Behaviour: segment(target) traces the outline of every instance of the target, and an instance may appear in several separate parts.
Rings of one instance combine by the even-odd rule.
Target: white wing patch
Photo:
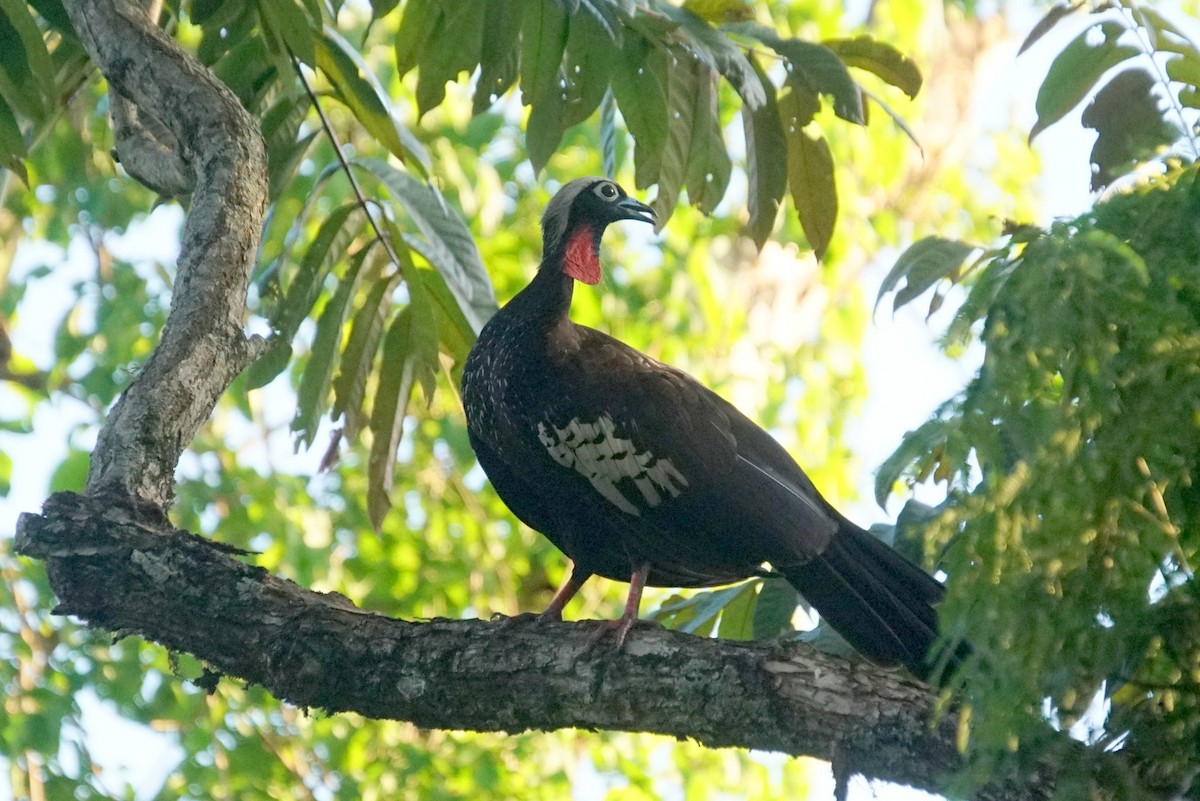
[[[614,422],[606,414],[593,422],[582,422],[576,417],[565,428],[539,423],[538,438],[556,462],[581,474],[609,501],[628,514],[640,517],[640,511],[622,492],[617,483],[629,479],[645,503],[651,507],[659,506],[666,496],[677,498],[689,483],[670,460],[658,458],[648,451],[636,452],[632,441],[616,436]]]

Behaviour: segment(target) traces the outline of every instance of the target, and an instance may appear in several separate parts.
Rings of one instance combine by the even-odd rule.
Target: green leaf
[[[19,125],[8,104],[0,97],[0,168],[12,169],[28,186],[28,176],[23,160],[27,154],[26,146]]]
[[[689,148],[686,184],[691,203],[699,208],[706,214],[711,214],[724,196],[730,179],[731,165],[722,135],[717,100],[717,75],[709,71],[707,78],[701,77],[698,91],[693,99],[694,108],[691,144]]]
[[[90,454],[83,451],[72,449],[63,460],[55,469],[50,479],[49,488],[50,492],[68,491],[73,492],[81,492],[84,488],[90,467]]]
[[[13,464],[11,457],[6,453],[0,451],[0,498],[7,497],[11,489],[12,470]]]
[[[421,60],[421,54],[433,36],[441,17],[444,4],[441,0],[409,0],[404,5],[404,16],[400,18],[400,26],[396,33],[396,38],[392,45],[396,52],[396,76],[402,78]]]
[[[881,508],[886,507],[886,502],[895,484],[908,468],[922,458],[927,456],[946,440],[948,428],[947,423],[940,419],[931,419],[912,431],[906,433],[895,451],[885,460],[876,473],[875,490],[875,500]]]
[[[564,127],[570,127],[579,123],[591,116],[607,93],[614,61],[619,57],[618,46],[609,32],[594,15],[581,12],[570,17],[566,53],[566,95],[563,115]]]
[[[661,54],[653,54],[648,43],[642,38],[630,34],[625,37],[622,58],[618,59],[611,77],[613,94],[626,125],[635,142],[635,183],[638,188],[644,189],[659,181],[662,154],[668,138],[667,99],[664,89],[666,82],[664,60]]]
[[[861,91],[849,72],[845,63],[827,46],[795,39],[782,39],[771,29],[749,23],[744,23],[729,27],[758,39],[788,60],[791,70],[790,80],[801,82],[813,92],[832,96],[835,114],[843,119],[856,124],[865,124]]]
[[[819,133],[810,136],[805,128],[797,128],[787,133],[788,162],[787,167],[788,184],[804,232],[818,260],[822,259],[832,237],[838,210],[838,203],[832,156],[826,141]],[[797,102],[795,93],[789,93],[779,100],[783,117],[792,116],[796,113],[788,108]]]
[[[245,370],[245,385],[247,390],[257,389],[269,383],[285,369],[290,362],[293,352],[290,338],[285,338],[279,334],[271,339],[268,349],[254,362]]]
[[[1166,63],[1166,73],[1170,80],[1188,84],[1193,87],[1200,87],[1200,55],[1194,54],[1171,57]]]
[[[487,0],[459,0],[445,6],[440,23],[421,51],[418,67],[417,99],[419,116],[443,103],[446,83],[456,80],[461,72],[472,73],[479,64],[485,29],[484,24]]]
[[[680,59],[697,59],[726,78],[747,106],[756,109],[765,101],[763,89],[751,65],[740,47],[722,30],[718,30],[690,11],[668,4],[660,4],[655,7],[656,13],[678,26],[660,39],[663,45],[678,45],[671,50],[681,51]],[[636,28],[649,19],[651,15],[635,15],[630,23]],[[647,26],[644,31],[651,32]]]
[[[1071,42],[1054,60],[1039,90],[1035,105],[1038,118],[1029,136],[1030,143],[1042,131],[1062,118],[1080,103],[1109,69],[1140,53],[1135,46],[1117,44],[1118,37],[1126,30],[1123,26],[1114,22],[1106,22],[1091,27]],[[1094,42],[1098,31],[1104,36],[1101,42]]]
[[[658,609],[651,613],[650,617],[669,628],[689,633],[705,636],[710,633],[723,609],[734,601],[742,594],[748,592],[753,596],[754,582],[748,582],[716,590],[700,592],[688,598],[674,596]]]
[[[419,382],[425,391],[427,399],[431,398],[436,378],[438,332],[431,302],[419,281],[408,281],[410,302],[396,317],[389,329],[383,345],[383,356],[378,390],[375,397],[370,426],[373,436],[368,465],[368,516],[377,532],[391,507],[390,494],[393,484],[396,455],[403,429],[403,422],[413,388]],[[407,259],[407,253],[402,251],[401,260]]]
[[[395,120],[385,102],[386,94],[356,48],[349,44],[332,28],[326,26],[323,35],[316,42],[316,65],[329,80],[339,100],[349,108],[359,122],[395,156],[410,165],[416,164],[428,169],[430,163],[429,156],[416,138]]]
[[[363,400],[365,396],[367,381],[373,367],[388,315],[392,307],[392,296],[401,279],[401,273],[395,272],[389,276],[383,277],[375,282],[362,305],[355,311],[349,337],[338,363],[339,372],[333,383],[334,401],[332,415],[335,420],[340,416],[344,418],[347,436],[353,439],[361,427]],[[401,241],[398,247],[405,247]]]
[[[740,591],[722,609],[718,632],[719,637],[732,640],[748,641],[754,638],[753,620],[756,603],[757,582],[747,582],[740,585]]]
[[[1083,3],[1060,3],[1052,6],[1031,30],[1022,43],[1018,51],[1018,55],[1023,53],[1057,25],[1060,21],[1081,8]]]
[[[884,295],[896,288],[902,280],[906,283],[897,294],[892,309],[897,309],[921,294],[940,280],[952,276],[961,266],[969,254],[975,250],[975,246],[959,241],[930,236],[918,241],[905,250],[881,284],[876,301],[876,308]]]
[[[316,46],[311,23],[303,9],[290,0],[259,0],[256,5],[265,30],[277,37],[287,48],[291,55],[303,63],[312,66],[316,60]]]
[[[822,42],[848,66],[865,70],[902,91],[911,98],[915,98],[922,86],[922,77],[919,69],[914,62],[891,45],[866,35],[851,38],[827,39]]]
[[[521,78],[522,103],[532,106],[551,93],[561,97],[562,92],[559,84],[560,70],[568,33],[568,18],[559,5],[551,0],[528,0],[522,21]]]
[[[262,133],[267,146],[269,184],[270,188],[269,196],[273,200],[277,199],[289,183],[317,135],[315,130],[307,132],[303,137],[299,136],[301,126],[310,108],[307,96],[282,95],[263,117],[261,123]]]
[[[1180,137],[1181,132],[1165,120],[1154,92],[1155,79],[1142,68],[1129,68],[1121,72],[1103,86],[1083,112],[1081,120],[1084,127],[1098,131],[1091,154],[1092,173],[1091,190],[1097,191],[1165,149]],[[1200,62],[1194,63],[1200,76]],[[1168,75],[1170,64],[1181,60],[1175,59],[1168,63]]]
[[[561,142],[566,126],[564,118],[565,105],[561,93],[551,92],[538,98],[533,104],[526,127],[526,150],[535,174],[539,174],[553,155]]]
[[[702,83],[712,80],[712,70],[697,60],[676,57],[676,62],[668,72],[667,108],[669,128],[658,178],[658,192],[652,205],[657,215],[657,225],[660,229],[673,212],[679,193],[687,180],[693,139],[693,129],[696,122],[696,98],[703,93]]]
[[[347,203],[337,208],[325,219],[304,255],[294,278],[288,286],[281,306],[278,310],[276,326],[285,340],[290,341],[295,335],[301,323],[308,315],[320,294],[326,276],[335,264],[345,257],[346,250],[352,240],[359,233],[358,225],[360,221],[359,208],[356,203]]]
[[[15,44],[10,35],[5,36],[11,46],[1,49],[6,54],[0,67],[6,71],[18,69],[39,86],[41,97],[37,104],[44,111],[49,111],[57,105],[58,91],[55,79],[56,71],[44,38],[36,20],[25,3],[20,0],[0,0],[0,26],[5,17],[19,41],[21,54],[11,45]],[[19,67],[14,63],[18,58],[23,62]],[[41,114],[34,119],[41,119]]]
[[[337,290],[326,304],[319,318],[310,356],[300,382],[297,410],[290,429],[297,435],[297,445],[311,447],[322,414],[325,408],[333,375],[335,356],[341,343],[343,330],[350,310],[350,302],[356,292],[364,261],[378,240],[373,240],[351,257],[346,274],[342,277]]]
[[[793,627],[791,621],[797,607],[802,601],[798,592],[783,578],[767,578],[762,581],[754,609],[752,623],[752,635],[755,640],[770,639],[792,631]]]
[[[394,9],[398,7],[399,0],[370,0],[372,9],[372,13],[373,19],[380,19],[391,13]]]
[[[473,114],[478,115],[487,109],[511,88],[516,80],[519,69],[519,42],[525,5],[521,0],[489,0],[486,8],[484,24],[487,34],[483,38],[480,54],[480,74],[477,81],[473,99]]]
[[[467,318],[477,333],[496,310],[497,305],[492,284],[483,266],[473,238],[459,215],[450,209],[440,192],[432,186],[421,182],[382,161],[362,158],[351,163],[373,174],[383,183],[402,206],[421,232],[423,239],[405,239],[442,274]]]
[[[775,87],[755,62],[766,99],[763,105],[755,111],[743,106],[741,111],[746,147],[749,220],[745,231],[760,250],[773,231],[781,202],[787,187],[787,140],[783,133],[778,105],[775,96]]]

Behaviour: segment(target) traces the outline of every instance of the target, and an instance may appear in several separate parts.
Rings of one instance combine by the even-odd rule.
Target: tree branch
[[[193,172],[195,189],[183,237],[170,313],[158,347],[115,406],[99,436],[92,458],[87,493],[131,500],[152,514],[161,516],[173,500],[173,474],[182,451],[209,416],[217,400],[261,348],[261,340],[247,340],[242,330],[248,284],[257,250],[267,197],[265,148],[256,124],[232,92],[149,20],[146,10],[127,0],[76,0],[65,4],[75,29],[116,94],[132,102],[141,114],[162,122],[182,149],[166,173],[186,164]]]
[[[801,643],[744,643],[703,638],[664,630],[635,629],[621,654],[593,641],[594,624],[497,624],[474,620],[400,621],[360,610],[341,595],[315,593],[231,556],[231,549],[169,526],[152,525],[102,500],[62,492],[48,500],[43,515],[24,514],[18,526],[16,550],[23,555],[45,560],[60,605],[55,611],[122,635],[135,634],[197,657],[217,671],[258,684],[290,704],[413,722],[421,727],[516,732],[570,727],[653,732],[694,739],[706,745],[765,749],[832,760],[838,775],[859,774],[936,790],[959,765],[953,714],[931,725],[935,696],[927,687],[899,673],[827,655]],[[990,787],[981,799],[1045,798],[1049,784]]]

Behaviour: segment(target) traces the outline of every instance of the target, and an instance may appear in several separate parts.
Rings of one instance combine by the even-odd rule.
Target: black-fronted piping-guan
[[[575,280],[595,285],[601,277],[599,246],[606,226],[620,220],[654,221],[654,212],[608,179],[583,177],[560,188],[543,215],[543,258],[535,278],[486,324],[467,359],[462,380],[462,396],[473,450],[497,492],[519,519],[550,539],[573,563],[573,570],[540,618],[560,619],[565,605],[592,574],[631,582],[627,604],[616,630],[618,648],[636,618],[643,586],[698,587],[726,584],[764,573],[764,562],[783,575],[856,650],[881,665],[903,664],[925,676],[939,626],[934,606],[943,596],[943,586],[914,564],[837,512],[779,443],[730,404],[686,373],[649,357],[603,333],[570,321],[569,310]]]

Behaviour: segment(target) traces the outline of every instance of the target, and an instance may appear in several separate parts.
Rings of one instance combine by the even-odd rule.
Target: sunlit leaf
[[[368,378],[374,365],[386,322],[392,307],[392,296],[402,277],[398,270],[376,280],[364,301],[353,313],[350,335],[338,362],[338,373],[333,382],[334,400],[331,416],[335,419],[344,418],[347,436],[353,438],[361,427],[363,406]]]
[[[673,65],[668,74],[667,108],[668,136],[662,157],[658,180],[658,193],[652,205],[657,215],[657,226],[662,227],[673,211],[680,192],[686,182],[693,138],[693,129],[696,122],[696,99],[702,95],[702,82],[713,80],[711,70],[699,61],[686,58]]]
[[[39,109],[40,113],[31,116],[35,119],[39,119],[56,104],[58,92],[55,79],[56,71],[41,31],[28,6],[20,0],[0,0],[0,52],[7,54],[0,61],[0,70],[7,74],[29,99],[31,108]],[[40,91],[40,98],[32,95],[32,84],[36,84]],[[16,103],[16,98],[9,98],[11,103]]]
[[[788,157],[787,168],[788,185],[803,229],[817,259],[822,259],[832,237],[838,210],[837,192],[832,158],[827,141],[818,133],[810,134],[807,128],[797,128],[786,133]],[[781,112],[785,118],[794,114],[788,107],[796,102],[795,93],[783,95],[780,101]]]
[[[898,88],[911,98],[915,98],[922,86],[922,77],[919,69],[913,61],[891,45],[866,35],[861,35],[853,38],[824,40],[822,44],[830,49],[848,66],[865,70],[877,76],[889,84]]]
[[[256,4],[265,26],[284,43],[291,54],[304,64],[313,65],[316,60],[316,47],[311,24],[303,9],[290,0],[260,0]]]
[[[418,79],[416,95],[419,113],[423,115],[443,102],[445,95],[445,84],[458,78],[459,74],[473,72],[480,62],[483,43],[488,37],[484,35],[484,22],[489,0],[460,0],[444,7],[436,31],[422,47],[418,63]]]

